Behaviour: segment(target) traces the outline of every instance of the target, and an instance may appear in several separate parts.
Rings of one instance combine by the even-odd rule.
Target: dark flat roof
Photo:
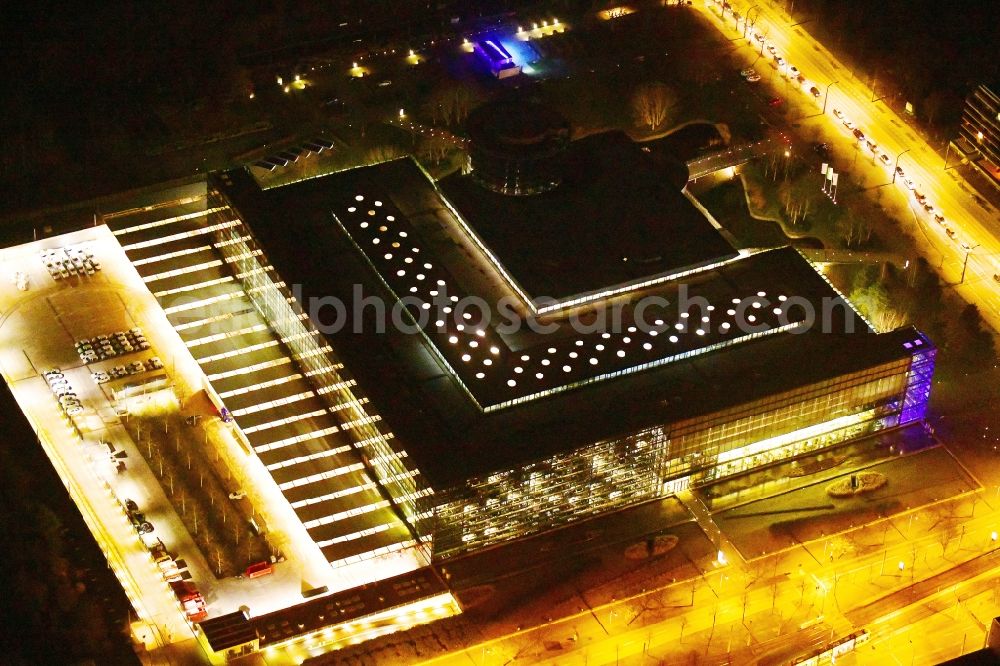
[[[425,568],[318,598],[287,608],[249,619],[249,622],[260,638],[261,647],[282,641],[326,627],[352,621],[447,592],[447,587],[430,567]]]
[[[257,639],[257,633],[255,628],[244,611],[237,611],[203,621],[199,625],[213,651],[220,652],[233,647],[244,644]]]
[[[571,142],[564,156],[564,179],[560,186],[548,192],[531,196],[505,196],[480,187],[470,175],[454,174],[439,183],[445,195],[530,299],[540,303],[546,299],[565,300],[574,296],[601,291],[609,287],[636,282],[653,275],[669,274],[737,255],[735,251],[680,190],[686,180],[686,167],[662,162],[620,132],[604,132]],[[678,167],[684,172],[677,178]]]
[[[683,333],[674,326],[682,322],[675,306],[663,314],[655,336],[649,331],[628,332],[628,315],[636,300],[623,304],[627,329],[616,333],[579,334],[564,325],[556,333],[503,335],[488,326],[480,338],[471,327],[458,332],[453,321],[442,331],[373,333],[370,308],[359,318],[347,307],[348,325],[326,337],[427,480],[437,489],[460,483],[469,476],[504,470],[600,440],[714,411],[886,361],[910,356],[903,344],[919,336],[913,328],[876,336],[846,307],[835,307],[830,329],[843,332],[845,319],[854,319],[858,333],[773,333],[724,346],[734,335],[722,331],[733,298],[767,298],[771,303],[756,310],[759,323],[775,321],[771,310],[783,297],[801,299],[822,312],[821,301],[838,295],[794,249],[784,248],[748,256],[685,278],[692,298],[699,295],[715,306],[701,336],[696,332],[702,321],[690,319]],[[407,159],[261,191],[244,169],[224,174],[216,181],[265,249],[268,259],[287,284],[299,284],[304,296],[337,296],[350,306],[356,285],[393,303],[396,296],[412,295],[425,301],[440,278],[452,294],[479,293],[474,274],[485,273],[484,263],[453,248],[454,244],[433,235],[426,224],[407,223],[421,215],[442,226],[451,224],[431,184]],[[654,293],[673,301],[679,299],[678,284],[659,285]],[[380,261],[397,262],[397,256],[419,257],[419,262],[390,264],[405,273],[401,277]],[[540,388],[557,389],[547,396],[519,402]],[[486,413],[481,407],[513,403]],[[375,249],[395,256],[381,260]],[[358,322],[367,332],[352,332]]]

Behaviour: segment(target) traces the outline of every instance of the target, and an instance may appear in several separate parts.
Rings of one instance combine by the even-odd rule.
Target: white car
[[[891,161],[890,157],[886,154],[885,153],[881,153],[879,157],[879,158],[884,164],[888,166],[889,165]]]
[[[832,112],[834,116],[838,119],[842,120],[845,118],[843,113],[838,109],[834,108]]]
[[[791,64],[788,68],[788,72],[790,76],[794,77],[798,76],[800,72],[799,72],[798,68]]]

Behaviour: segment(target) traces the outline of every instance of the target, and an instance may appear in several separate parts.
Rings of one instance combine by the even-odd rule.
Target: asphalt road
[[[823,97],[815,101],[807,91],[813,83],[823,92],[831,82],[825,122],[842,137],[843,145],[853,150],[855,138],[831,112],[837,108],[894,160],[903,151],[899,164],[933,206],[946,217],[947,223],[957,234],[954,240],[947,237],[943,228],[920,208],[899,178],[886,189],[895,189],[897,200],[906,200],[914,211],[915,235],[936,265],[941,260],[958,279],[966,253],[959,243],[964,240],[971,248],[965,282],[958,290],[969,300],[977,304],[987,320],[996,328],[1000,328],[1000,283],[992,278],[1000,272],[1000,216],[991,206],[988,210],[978,202],[973,189],[952,170],[944,171],[944,159],[893,111],[883,103],[872,102],[872,90],[800,26],[793,26],[786,15],[769,2],[758,4],[751,15],[753,28],[775,46],[777,54],[798,68],[807,79],[801,91],[789,88],[789,94],[800,95],[815,106],[815,114],[821,114]],[[743,23],[738,28],[729,11],[722,19],[713,0],[694,5],[728,36],[742,39]],[[892,178],[892,166],[867,164],[868,149],[862,145],[858,162],[872,183],[889,183]],[[741,2],[733,5],[742,14],[755,3]],[[747,57],[752,43],[755,57],[759,49],[759,42],[748,40]],[[758,70],[770,66],[758,63]]]

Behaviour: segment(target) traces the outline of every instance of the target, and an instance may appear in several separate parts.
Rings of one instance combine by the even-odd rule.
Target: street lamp
[[[900,157],[911,150],[911,148],[908,148],[899,153],[896,158],[892,175],[892,184],[895,183],[898,172],[898,166]]]
[[[963,262],[963,267],[961,276],[959,284],[963,284],[966,273],[968,261],[972,251],[979,247],[978,244],[966,250]],[[992,534],[996,534],[995,532]]]
[[[831,87],[840,81],[831,81],[826,87],[824,98],[823,108],[822,113],[825,114],[827,107],[828,95]]]
[[[758,19],[760,9],[759,5],[755,5],[747,9],[744,15],[744,26],[743,37],[746,38],[749,30],[755,24],[757,19],[754,20],[753,24],[750,23],[750,14],[754,9],[758,10]]]

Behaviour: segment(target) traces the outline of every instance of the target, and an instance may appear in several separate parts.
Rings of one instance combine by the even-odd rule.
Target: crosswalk
[[[379,417],[349,420],[353,410],[331,408],[309,377],[317,373],[300,367],[287,347],[253,305],[241,281],[218,248],[215,230],[242,228],[240,219],[211,217],[202,200],[200,211],[196,202],[168,211],[142,211],[105,220],[213,387],[220,396],[288,502],[332,566],[358,561],[407,548],[415,543],[412,534],[394,510],[383,490],[368,474],[352,439],[354,429]],[[353,379],[320,389],[323,393],[353,387]],[[258,255],[262,267],[276,283],[279,279]],[[320,350],[332,352],[322,341],[318,341]],[[341,365],[331,362],[327,369],[339,369]]]

